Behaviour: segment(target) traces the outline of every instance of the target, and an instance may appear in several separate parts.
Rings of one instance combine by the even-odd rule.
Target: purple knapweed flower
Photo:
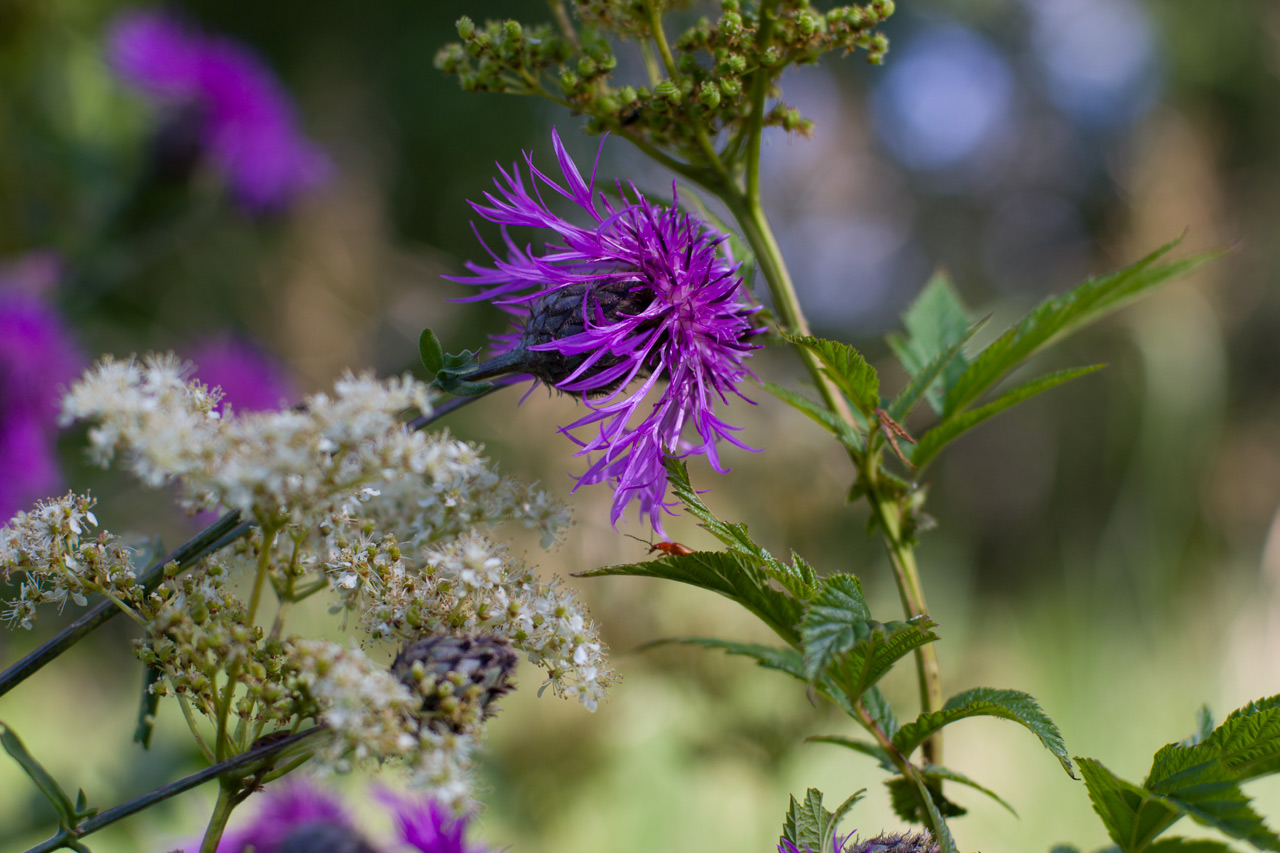
[[[267,67],[251,52],[230,40],[203,34],[178,20],[158,12],[128,11],[115,20],[107,39],[107,61],[119,76],[172,109],[177,121],[196,123],[195,137],[204,153],[222,175],[240,205],[254,212],[281,209],[299,194],[319,184],[331,170],[328,158],[299,132],[291,100]]]
[[[296,396],[284,367],[254,343],[236,336],[223,335],[199,342],[186,355],[195,366],[194,376],[210,387],[219,386],[223,393],[221,406],[231,405],[238,412],[275,410]]]
[[[527,186],[518,169],[501,169],[496,191],[471,206],[486,219],[502,226],[507,252],[489,267],[468,262],[469,277],[454,279],[485,288],[475,299],[486,299],[512,314],[519,332],[497,337],[498,363],[584,400],[588,413],[562,429],[591,461],[577,485],[610,482],[615,488],[611,519],[615,526],[629,503],[638,500],[640,514],[660,533],[667,486],[665,458],[704,455],[716,472],[725,472],[716,446],[721,439],[748,450],[716,414],[716,401],[726,404],[750,372],[741,363],[753,348],[750,315],[737,265],[717,252],[725,238],[682,209],[651,203],[631,185],[629,194],[618,184],[619,205],[595,190],[595,171],[586,183],[554,131],[552,137],[564,187],[534,167],[531,154],[524,154],[531,185]],[[543,186],[580,207],[591,223],[577,226],[554,213],[541,196]],[[519,245],[506,229],[511,225],[547,229],[554,235],[540,252]],[[646,408],[646,398],[665,381],[654,402]],[[571,434],[592,427],[589,439]]]
[[[410,798],[383,791],[378,798],[393,809],[399,841],[423,853],[485,853],[484,848],[468,845],[465,840],[468,818],[456,816],[440,803],[430,798]]]
[[[61,480],[56,455],[58,403],[61,388],[74,380],[83,360],[65,324],[46,298],[60,274],[60,260],[52,254],[35,252],[0,267],[0,518],[7,519],[36,500],[56,492]]]
[[[299,846],[300,839],[325,836],[353,842],[344,848],[335,843],[328,849],[349,849],[354,853],[376,853],[375,849],[360,837],[350,816],[338,798],[307,782],[295,781],[272,789],[263,795],[254,819],[239,829],[224,835],[218,846],[219,853],[244,853],[251,850],[255,853],[280,853],[291,848],[285,846],[292,844],[293,849],[305,849]]]
[[[484,853],[483,848],[465,844],[467,818],[452,815],[447,809],[432,799],[403,797],[387,791],[379,791],[376,797],[389,808],[395,824],[395,844],[391,847],[377,847],[359,832],[353,820],[338,798],[309,782],[298,780],[267,790],[254,818],[244,826],[223,836],[218,847],[219,853],[304,853],[311,851],[330,853],[377,853],[381,851],[413,849],[425,853]]]

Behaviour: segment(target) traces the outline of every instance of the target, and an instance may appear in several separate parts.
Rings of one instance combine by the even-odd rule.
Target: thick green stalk
[[[199,849],[200,853],[216,853],[230,815],[238,800],[236,795],[240,787],[239,780],[233,781],[223,780],[220,786],[217,800],[203,839]]]

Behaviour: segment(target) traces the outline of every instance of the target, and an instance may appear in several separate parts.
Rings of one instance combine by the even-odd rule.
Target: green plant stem
[[[927,614],[927,608],[913,548],[904,540],[897,508],[873,485],[866,494],[878,522],[905,613],[910,618]],[[940,709],[943,703],[939,662],[934,644],[930,643],[915,649],[917,680],[923,711],[930,712]],[[942,733],[934,733],[921,746],[926,764],[942,765]]]
[[[916,783],[916,789],[925,788],[924,780],[917,767],[908,760],[895,746],[865,707],[859,697],[853,704],[858,720],[886,753],[904,778]],[[936,826],[927,804],[921,801],[922,810],[924,814],[923,822],[935,838],[942,836],[940,827]]]
[[[298,745],[322,730],[318,725],[301,732],[262,744],[240,755],[187,776],[142,795],[123,804],[101,812],[83,821],[72,831],[63,830],[53,837],[29,849],[26,853],[45,853],[74,844],[76,839],[85,837],[109,825],[139,812],[160,802],[178,795],[225,774],[232,774],[238,779],[252,775],[254,764],[274,762],[278,755]],[[75,849],[88,849],[77,845]]]
[[[219,793],[216,803],[200,847],[200,853],[217,853],[218,846],[231,813],[237,803],[238,783],[230,783],[225,780],[220,786]]]

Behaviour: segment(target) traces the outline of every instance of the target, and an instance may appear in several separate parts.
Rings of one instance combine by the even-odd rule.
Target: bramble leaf
[[[923,397],[929,400],[936,412],[941,407],[941,395],[946,386],[944,381],[939,387],[939,377],[946,377],[956,366],[963,370],[964,363],[962,350],[964,345],[985,321],[978,321],[962,337],[935,357],[912,376],[911,381],[895,397],[887,408],[888,414],[893,420],[901,422],[913,411],[919,400]]]
[[[1204,743],[1219,748],[1221,760],[1243,781],[1280,771],[1280,696],[1274,696],[1251,703],[1234,711],[1215,729],[1202,739]]]
[[[915,395],[922,393],[936,413],[941,414],[943,395],[967,369],[968,361],[960,350],[963,344],[977,327],[959,298],[945,272],[937,271],[902,317],[906,335],[889,334],[887,341],[896,358],[913,381],[911,386],[931,371],[936,371],[932,379],[927,380]],[[889,410],[896,421],[905,416],[906,412],[895,414]],[[906,397],[905,390],[898,399]]]
[[[1093,806],[1111,837],[1124,853],[1135,853],[1144,849],[1161,833],[1180,817],[1177,811],[1153,798],[1150,792],[1119,778],[1095,759],[1077,757],[1076,760]]]
[[[1210,839],[1191,839],[1180,837],[1172,837],[1157,841],[1146,849],[1146,853],[1233,853],[1232,849],[1223,842]]]
[[[859,697],[882,677],[898,659],[920,646],[939,638],[931,629],[937,624],[924,615],[904,622],[881,623],[870,618],[857,578],[842,574],[827,578],[806,608],[800,629],[806,676],[812,681],[825,674],[831,676],[850,697]]]
[[[895,772],[896,768],[889,753],[877,744],[840,735],[820,735],[807,737],[805,742],[826,743],[841,746],[868,756],[876,760],[880,767],[887,772]]]
[[[1149,289],[1173,279],[1218,256],[1220,252],[1202,253],[1180,261],[1156,265],[1157,261],[1178,244],[1175,239],[1131,266],[1101,278],[1091,279],[1065,294],[1045,300],[1025,318],[982,351],[949,389],[944,400],[942,416],[947,419],[964,409],[1004,376],[1040,349],[1128,302]]]
[[[824,672],[834,658],[851,650],[856,640],[853,626],[871,619],[862,591],[860,582],[854,575],[838,574],[825,579],[805,610],[800,629],[803,644],[806,675],[811,681]]]
[[[1144,788],[1163,803],[1203,824],[1250,843],[1262,850],[1280,850],[1280,837],[1269,829],[1240,788],[1236,774],[1224,764],[1217,746],[1207,743],[1190,747],[1177,744],[1169,744],[1156,753]]]
[[[894,746],[905,755],[909,755],[930,736],[945,726],[960,719],[976,716],[991,716],[1018,722],[1038,737],[1042,744],[1056,756],[1067,773],[1075,778],[1070,759],[1060,732],[1057,727],[1029,694],[1015,690],[984,688],[976,688],[953,696],[939,711],[921,713],[916,720],[903,726],[893,738]]]
[[[928,809],[919,796],[917,783],[900,775],[884,781],[889,793],[891,807],[897,816],[908,823],[923,824],[927,821]],[[947,818],[962,816],[967,813],[966,809],[946,797],[934,786],[927,785],[933,802],[940,816]]]
[[[765,390],[818,423],[829,431],[845,446],[861,452],[864,448],[863,438],[848,423],[824,406],[784,387],[764,380],[761,384]]]
[[[988,796],[1016,817],[1017,813],[1013,807],[993,791],[978,783],[974,780],[956,771],[935,765],[927,765],[920,770],[928,782],[950,781],[972,788]]]
[[[800,641],[796,628],[803,614],[801,602],[771,585],[769,575],[754,561],[736,552],[696,552],[686,555],[670,555],[646,562],[613,565],[574,574],[575,577],[627,576],[661,578],[691,585],[719,593],[738,603],[759,618],[789,644],[798,645]]]
[[[823,793],[817,789],[809,788],[803,805],[792,796],[790,800],[790,806],[784,822],[782,838],[788,840],[800,851],[826,851],[830,849],[832,837],[837,830],[838,820],[863,796],[863,791],[858,791],[842,803],[835,813],[828,811],[822,804]]]
[[[887,737],[891,740],[895,737],[900,727],[891,706],[877,686],[871,686],[864,691],[861,698],[865,709],[872,717]]]
[[[917,469],[922,468],[944,447],[965,432],[986,420],[1018,403],[1064,383],[1101,369],[1101,364],[1050,373],[1012,389],[988,404],[946,418],[924,433],[910,454],[910,461]]]
[[[869,416],[880,406],[878,373],[854,347],[839,342],[812,336],[796,336],[784,335],[785,339],[814,353],[822,364],[825,373],[855,407],[865,415]]]
[[[767,572],[774,575],[800,597],[800,592],[810,592],[814,583],[813,570],[801,561],[790,567],[776,559],[772,554],[751,539],[745,524],[723,522],[708,509],[691,485],[686,466],[682,460],[667,458],[666,463],[669,484],[675,498],[680,501],[686,510],[701,521],[703,527],[725,545],[730,551],[759,562]]]

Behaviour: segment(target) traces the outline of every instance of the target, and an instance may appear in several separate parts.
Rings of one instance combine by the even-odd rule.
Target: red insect
[[[673,542],[664,542],[653,543],[649,549],[649,553],[660,551],[667,555],[686,555],[694,553],[692,549],[682,544]]]
[[[664,541],[655,543],[641,539],[637,537],[625,534],[640,542],[649,546],[648,553],[661,552],[666,555],[673,556],[686,555],[694,553],[694,550],[680,543]]]

